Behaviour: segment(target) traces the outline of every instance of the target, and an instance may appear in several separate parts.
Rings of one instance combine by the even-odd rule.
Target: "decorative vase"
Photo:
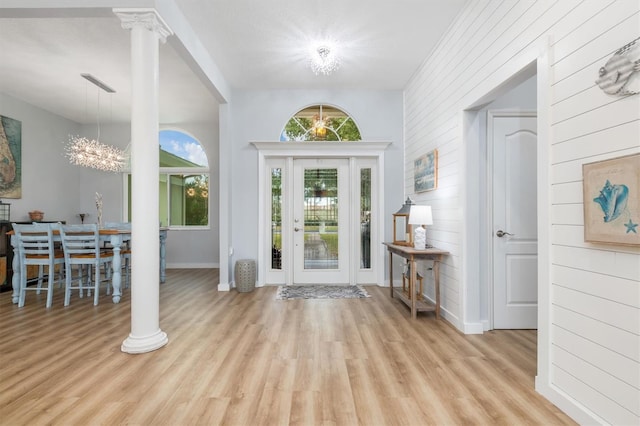
[[[29,217],[31,221],[39,222],[43,220],[44,214],[44,212],[37,210],[32,211],[28,212]]]
[[[97,223],[99,228],[102,228],[102,211],[103,207],[102,194],[96,192],[96,198],[97,218]]]

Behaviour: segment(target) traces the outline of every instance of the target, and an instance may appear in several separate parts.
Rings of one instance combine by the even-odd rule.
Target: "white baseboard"
[[[482,320],[481,322],[484,331],[489,331],[490,329],[490,324],[488,320]]]
[[[402,281],[400,280],[394,280],[393,284],[394,288],[394,289],[401,288],[402,286]],[[384,280],[383,282],[375,284],[380,287],[384,287],[388,288],[389,287],[388,280]],[[364,284],[367,285],[369,284]]]
[[[166,266],[167,269],[216,269],[220,268],[219,263],[168,263]]]
[[[482,334],[486,329],[483,322],[471,323],[462,323],[459,317],[454,315],[449,311],[441,306],[440,311],[440,316],[452,324],[452,325],[465,334]],[[435,304],[435,300],[425,295],[423,296],[433,304]]]
[[[483,324],[480,322],[476,323],[464,323],[463,330],[462,330],[464,334],[482,334],[485,330]]]
[[[579,424],[584,425],[599,425],[608,424],[605,420],[600,418],[583,406],[576,403],[573,399],[568,397],[565,393],[559,390],[555,387],[549,384],[539,376],[535,376],[535,390],[539,393]]]

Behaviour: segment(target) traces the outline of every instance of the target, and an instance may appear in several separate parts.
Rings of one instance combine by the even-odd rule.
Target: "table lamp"
[[[408,223],[411,225],[419,225],[414,227],[414,248],[419,249],[426,249],[426,232],[425,225],[433,225],[433,222],[431,206],[419,205],[412,205],[410,211]]]

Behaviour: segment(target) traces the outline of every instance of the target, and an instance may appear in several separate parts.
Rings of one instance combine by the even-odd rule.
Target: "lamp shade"
[[[432,213],[431,206],[418,205],[411,206],[408,223],[412,225],[432,225],[433,223]]]

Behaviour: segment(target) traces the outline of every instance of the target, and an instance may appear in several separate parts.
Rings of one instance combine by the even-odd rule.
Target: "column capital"
[[[157,34],[161,42],[166,42],[166,38],[174,33],[154,8],[116,8],[112,10],[116,16],[121,20],[121,24],[124,29],[132,29],[135,27],[142,27]]]

